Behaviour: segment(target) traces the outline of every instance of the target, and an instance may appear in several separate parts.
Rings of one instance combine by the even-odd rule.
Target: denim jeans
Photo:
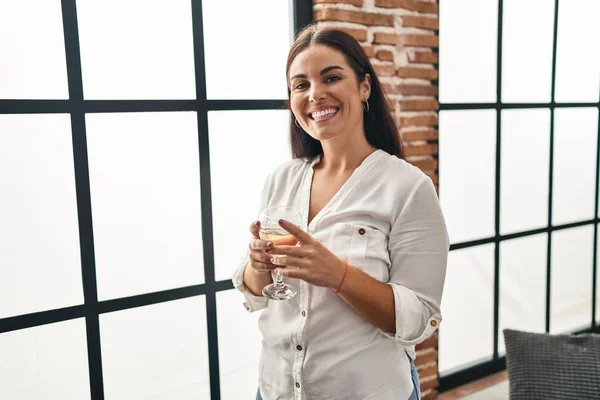
[[[413,360],[407,354],[407,358],[408,357],[410,361],[411,371],[411,375],[413,383],[413,391],[408,400],[420,400],[419,391],[419,378],[417,370]],[[263,400],[260,393],[260,388],[257,392],[256,396],[256,400]]]
[[[414,362],[407,352],[407,357],[408,357],[410,361],[411,371],[411,375],[413,383],[413,391],[411,395],[408,400],[420,400],[420,385],[418,373],[415,365]]]

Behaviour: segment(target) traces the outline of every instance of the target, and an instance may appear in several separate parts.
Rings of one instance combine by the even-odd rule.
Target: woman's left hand
[[[339,286],[344,274],[344,262],[323,245],[304,231],[292,223],[282,220],[279,225],[296,238],[301,246],[275,246],[269,250],[268,254],[277,255],[283,255],[286,257],[273,257],[270,263],[283,267],[278,269],[281,276],[300,279],[316,286],[336,288]]]

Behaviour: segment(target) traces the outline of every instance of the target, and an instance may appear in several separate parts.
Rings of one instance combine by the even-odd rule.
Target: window
[[[247,227],[257,215],[260,190],[268,171],[290,157],[288,139],[289,116],[286,110],[285,60],[295,31],[312,21],[312,2],[268,0],[262,2],[206,0],[145,1],[32,0],[24,2],[0,2],[0,45],[4,54],[0,79],[0,279],[0,398],[37,399],[40,392],[54,398],[94,399],[143,397],[236,399],[255,393],[260,338],[255,316],[246,314],[241,296],[235,293],[230,278],[247,248]],[[251,63],[258,53],[269,59]]]
[[[540,332],[563,333],[589,331],[597,326],[600,303],[598,296],[598,217],[600,77],[600,30],[600,4],[594,0],[561,1],[477,0],[442,1],[440,5],[440,171],[439,182],[441,203],[448,223],[451,245],[447,276],[447,286],[442,305],[444,320],[440,333],[440,390],[445,390],[505,368],[505,356],[502,329],[509,328]]]

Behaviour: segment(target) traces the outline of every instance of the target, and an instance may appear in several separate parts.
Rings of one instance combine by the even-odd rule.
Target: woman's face
[[[370,77],[368,73],[363,82],[358,82],[356,75],[341,52],[325,45],[316,44],[311,46],[297,55],[291,64],[289,72],[290,102],[292,111],[302,128],[314,138],[321,141],[326,140],[342,135],[351,135],[358,132],[363,133],[363,113],[362,102],[370,96]]]

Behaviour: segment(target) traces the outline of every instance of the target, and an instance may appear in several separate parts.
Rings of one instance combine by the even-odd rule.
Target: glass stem
[[[276,272],[275,275],[275,286],[279,288],[284,286],[284,283],[282,277],[279,273]]]

